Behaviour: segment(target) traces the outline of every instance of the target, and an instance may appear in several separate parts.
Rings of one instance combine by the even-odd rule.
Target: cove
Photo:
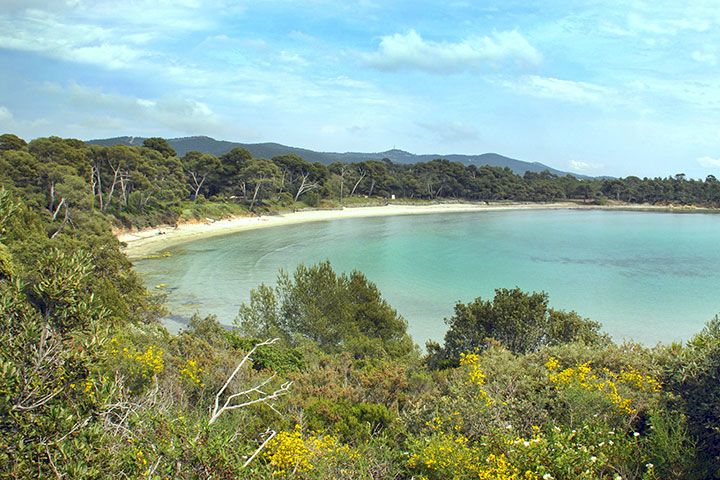
[[[241,303],[249,298],[250,290],[261,283],[274,284],[278,269],[294,270],[297,265],[329,260],[337,271],[360,270],[379,287],[385,298],[407,319],[412,338],[421,345],[429,339],[441,341],[446,329],[443,319],[451,315],[456,301],[468,302],[478,296],[491,298],[495,289],[518,287],[528,291],[547,291],[553,308],[576,311],[603,324],[603,329],[617,340],[632,340],[647,344],[685,340],[701,330],[705,323],[720,311],[720,215],[581,210],[519,210],[515,211],[455,213],[344,219],[262,229],[200,240],[172,248],[170,258],[135,261],[135,267],[151,289],[160,284],[167,285],[170,329],[186,321],[194,313],[217,315],[221,323],[231,324]]]

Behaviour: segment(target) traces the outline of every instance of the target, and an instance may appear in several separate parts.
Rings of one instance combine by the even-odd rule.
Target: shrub
[[[390,427],[396,417],[384,405],[361,402],[353,403],[346,400],[338,400],[334,401],[318,398],[310,402],[304,412],[308,427],[312,430],[319,431],[326,431],[338,436],[348,442],[357,443],[367,441],[371,437]]]
[[[279,336],[291,344],[298,344],[305,340],[314,342],[327,353],[336,353],[342,351],[352,352],[356,358],[401,357],[415,354],[415,346],[406,331],[407,323],[382,297],[377,287],[360,272],[354,272],[349,275],[336,273],[327,261],[311,267],[300,265],[292,275],[284,271],[279,274],[275,289],[262,285],[251,293],[250,302],[241,305],[237,320],[242,333],[250,337],[267,338]]]
[[[548,308],[548,296],[545,292],[529,294],[517,289],[496,289],[494,300],[488,302],[479,297],[469,304],[457,303],[454,315],[445,321],[449,326],[442,347],[436,343],[428,343],[429,363],[436,368],[443,368],[458,365],[461,353],[486,349],[491,343],[489,339],[495,340],[514,353],[527,353],[536,351],[544,346],[577,341],[583,341],[587,343],[599,343],[606,340],[606,336],[601,335],[599,323],[580,317],[577,313],[560,311]]]
[[[681,405],[687,417],[689,430],[697,443],[698,457],[696,468],[698,475],[707,478],[720,477],[720,317],[716,317],[706,325],[703,331],[691,339],[681,353],[669,362],[668,380],[671,389],[679,395]]]

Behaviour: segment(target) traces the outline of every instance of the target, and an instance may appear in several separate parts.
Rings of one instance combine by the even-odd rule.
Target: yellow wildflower
[[[191,383],[203,387],[204,385],[201,380],[202,368],[199,367],[197,361],[192,359],[188,359],[185,366],[179,372],[181,376],[189,381]]]

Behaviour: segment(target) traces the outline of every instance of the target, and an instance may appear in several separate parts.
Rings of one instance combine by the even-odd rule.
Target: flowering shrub
[[[263,456],[273,469],[273,475],[278,476],[293,475],[299,473],[305,473],[315,469],[319,462],[335,462],[344,457],[351,458],[355,456],[348,445],[341,444],[337,438],[329,435],[319,436],[312,435],[304,437],[298,424],[293,431],[284,431],[277,434],[268,444],[264,452]]]
[[[548,379],[557,388],[575,388],[590,392],[597,392],[609,402],[621,414],[636,415],[638,411],[631,398],[622,394],[621,389],[629,393],[633,390],[646,393],[658,393],[662,390],[659,382],[649,375],[643,374],[632,368],[624,368],[618,373],[613,372],[606,367],[599,370],[593,369],[590,362],[559,370],[560,366],[559,361],[551,356],[545,364],[548,371]]]
[[[140,392],[157,378],[165,369],[165,351],[154,343],[143,347],[133,344],[132,339],[127,337],[112,337],[107,344],[105,360],[109,369],[120,375],[125,385],[134,392]]]
[[[189,383],[195,386],[204,387],[201,377],[203,370],[198,364],[196,360],[192,359],[188,359],[184,367],[180,369],[179,373],[182,378]]]
[[[130,359],[133,363],[133,373],[138,374],[144,378],[149,378],[162,372],[164,368],[163,350],[159,349],[151,344],[146,350],[132,350],[126,347],[122,351],[125,358]]]
[[[292,432],[281,432],[274,437],[269,443],[266,450],[265,457],[269,464],[274,467],[274,474],[281,475],[288,473],[300,472],[300,473],[312,470],[314,466],[311,461],[313,454],[303,438],[300,430],[297,426]]]
[[[479,396],[489,407],[493,403],[487,391],[483,388],[486,382],[486,376],[480,365],[480,355],[477,353],[463,353],[460,357],[460,367],[467,367],[469,380],[473,384],[477,385],[479,387],[478,392]]]
[[[542,430],[536,426],[529,437],[520,436],[506,439],[506,454],[518,468],[535,472],[539,478],[550,479],[583,479],[614,478],[618,471],[634,461],[633,456],[643,456],[639,436],[630,436],[601,427],[584,426],[578,430],[555,426]]]
[[[447,376],[447,393],[438,397],[424,424],[418,423],[416,432],[409,444],[407,467],[418,478],[433,479],[498,478],[517,479],[640,479],[671,478],[680,465],[665,458],[681,455],[686,445],[681,420],[669,424],[662,422],[664,392],[661,383],[637,361],[629,366],[633,358],[622,352],[606,359],[589,356],[580,345],[575,351],[571,348],[552,350],[562,353],[557,357],[545,354],[516,356],[499,347],[460,355],[460,369]]]
[[[503,454],[487,454],[483,446],[471,444],[466,436],[440,433],[420,441],[416,452],[411,454],[407,464],[412,471],[418,474],[420,479],[449,479],[458,480],[468,478],[494,480],[518,480],[523,479],[532,480],[539,478],[530,472],[522,473],[519,469],[509,463],[507,457]]]
[[[611,479],[622,478],[628,466],[638,462],[644,471],[643,479],[655,479],[655,470],[652,462],[642,458],[643,454],[640,436],[629,436],[609,430],[597,429],[586,426],[578,430],[554,427],[543,430],[536,425],[530,437],[514,436],[508,432],[495,432],[473,441],[461,434],[440,432],[419,438],[414,441],[407,465],[412,472],[425,479],[498,479],[508,480]]]
[[[149,378],[160,373],[164,370],[164,354],[163,350],[153,345],[148,346],[145,350],[139,349],[133,346],[121,347],[120,340],[116,337],[112,337],[109,343],[110,353],[114,355],[119,355],[121,360],[129,360],[131,373],[140,375],[145,378]]]

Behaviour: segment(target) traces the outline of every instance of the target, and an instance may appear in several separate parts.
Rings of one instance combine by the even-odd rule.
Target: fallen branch
[[[266,403],[286,394],[289,390],[293,382],[289,381],[284,383],[270,394],[261,389],[275,378],[274,374],[255,386],[243,391],[229,395],[221,405],[221,400],[231,382],[235,379],[240,370],[251,357],[259,347],[276,343],[279,339],[275,338],[257,344],[249,351],[245,355],[217,393],[215,397],[214,407],[210,415],[209,425],[213,424],[224,412],[253,405],[259,403]],[[253,394],[258,394],[259,396],[253,399],[238,403],[234,403],[238,397],[249,397]]]
[[[269,434],[269,437],[263,441],[263,442],[256,450],[248,459],[243,465],[242,468],[246,468],[267,444],[271,440],[272,440],[277,433],[275,430],[268,429],[262,436]]]

